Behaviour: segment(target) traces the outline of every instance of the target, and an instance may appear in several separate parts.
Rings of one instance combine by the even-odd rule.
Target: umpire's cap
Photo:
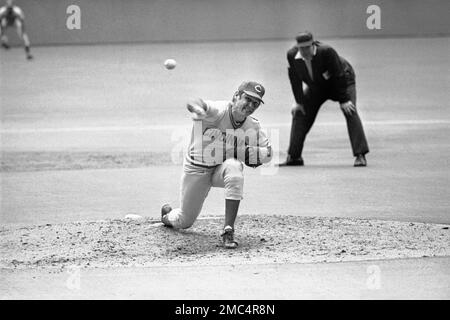
[[[296,37],[297,45],[300,47],[305,47],[310,46],[312,45],[314,41],[312,33],[308,31],[306,31],[299,33]]]
[[[252,81],[245,81],[239,86],[238,91],[243,92],[249,96],[254,98],[258,100],[262,103],[264,103],[262,99],[262,98],[265,93],[265,88],[260,84],[256,82]]]

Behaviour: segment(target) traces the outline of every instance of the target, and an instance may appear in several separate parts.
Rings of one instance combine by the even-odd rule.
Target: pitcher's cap
[[[239,91],[243,92],[251,97],[255,98],[261,102],[262,103],[264,103],[262,99],[262,98],[265,93],[265,88],[260,84],[256,82],[252,81],[245,81],[239,86],[238,91]]]
[[[310,46],[312,45],[314,40],[313,37],[312,33],[308,31],[307,31],[299,33],[296,37],[297,45],[300,47],[305,47]]]

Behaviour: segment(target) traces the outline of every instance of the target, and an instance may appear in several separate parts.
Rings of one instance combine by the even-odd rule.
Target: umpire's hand
[[[343,112],[347,115],[351,115],[354,112],[356,112],[356,108],[352,102],[353,101],[348,101],[344,103],[340,103],[340,107]]]
[[[304,115],[306,114],[304,106],[301,104],[295,103],[294,102],[293,107],[291,111],[292,116],[294,116],[296,112],[300,112]]]

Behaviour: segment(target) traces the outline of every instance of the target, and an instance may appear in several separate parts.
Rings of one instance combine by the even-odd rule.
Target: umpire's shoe
[[[238,247],[238,243],[234,240],[234,229],[230,226],[226,226],[223,231],[223,234],[221,235],[223,239],[223,244],[225,248],[230,249],[234,249]]]
[[[164,225],[168,227],[173,227],[168,219],[167,214],[172,211],[172,207],[168,204],[164,204],[161,209],[161,220]]]
[[[354,163],[354,167],[363,167],[367,166],[367,162],[364,154],[361,154],[357,155]]]
[[[304,166],[304,161],[302,158],[302,157],[296,159],[292,159],[290,155],[288,155],[286,161],[279,164],[278,166],[282,167],[287,166]]]

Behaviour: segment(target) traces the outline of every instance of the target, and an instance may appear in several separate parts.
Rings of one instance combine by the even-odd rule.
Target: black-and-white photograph
[[[176,300],[163,313],[175,318],[253,315],[282,316],[278,300],[450,300],[450,2],[446,0],[67,0],[0,0],[0,144],[1,148],[0,247],[0,300]],[[207,300],[222,301],[213,305]]]

